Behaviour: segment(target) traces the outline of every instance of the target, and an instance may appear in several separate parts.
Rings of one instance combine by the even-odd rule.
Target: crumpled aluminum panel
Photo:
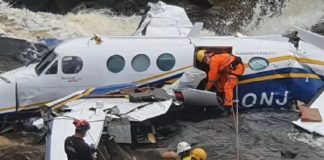
[[[217,107],[221,106],[219,101],[218,100],[215,92],[206,91],[202,90],[187,88],[181,90],[184,98],[184,105],[187,106],[193,106],[210,107]]]

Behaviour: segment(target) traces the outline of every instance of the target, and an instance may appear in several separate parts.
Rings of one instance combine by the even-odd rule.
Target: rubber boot
[[[227,117],[232,115],[232,107],[230,106],[224,106],[224,110],[221,114],[221,116],[223,116]]]

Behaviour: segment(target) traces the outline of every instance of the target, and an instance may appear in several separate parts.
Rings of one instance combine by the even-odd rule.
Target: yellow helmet
[[[203,61],[205,54],[206,50],[199,50],[196,55],[196,57],[199,62],[203,62]]]
[[[207,160],[207,153],[201,148],[195,148],[191,153],[191,157],[195,159],[193,160]]]

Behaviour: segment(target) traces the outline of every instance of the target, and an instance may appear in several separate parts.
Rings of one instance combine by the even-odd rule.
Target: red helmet
[[[84,131],[88,131],[86,130],[90,129],[90,125],[88,121],[84,120],[75,119],[73,122],[73,123],[77,129]]]

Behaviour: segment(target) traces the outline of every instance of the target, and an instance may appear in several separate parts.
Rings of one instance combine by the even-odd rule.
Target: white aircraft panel
[[[1,106],[5,106],[4,108],[0,108],[0,114],[3,113],[12,112],[16,111],[16,107],[15,109],[16,104],[15,101],[16,103],[15,87],[15,83],[13,83],[1,82],[4,81],[0,79],[1,87],[0,98],[0,102]],[[8,108],[9,107],[11,108]]]
[[[90,122],[91,127],[87,134],[84,141],[90,145],[93,144],[98,147],[99,142],[102,132],[105,118],[106,114],[102,110],[90,111],[91,106],[78,106],[80,107],[73,106],[73,112],[68,113],[63,116],[58,117],[53,120],[53,124],[51,130],[50,141],[47,141],[46,148],[46,155],[47,159],[52,160],[67,160],[66,154],[64,150],[64,143],[66,138],[73,135],[75,130],[75,126],[73,124],[73,119],[84,119]]]
[[[160,115],[165,114],[169,109],[172,103],[172,99],[169,100],[161,102],[156,102],[148,105],[144,107],[134,111],[126,115],[129,117],[130,121],[135,121],[139,122],[140,121],[144,121],[144,120],[159,116]]]
[[[299,120],[295,121],[293,121],[294,124],[310,132],[314,132],[319,134],[323,136],[324,136],[324,123],[322,120],[321,124],[320,122],[302,122],[300,118]],[[321,116],[323,120],[323,118],[324,116],[324,91],[322,91],[322,92],[317,98],[311,105],[310,108],[318,108]]]

